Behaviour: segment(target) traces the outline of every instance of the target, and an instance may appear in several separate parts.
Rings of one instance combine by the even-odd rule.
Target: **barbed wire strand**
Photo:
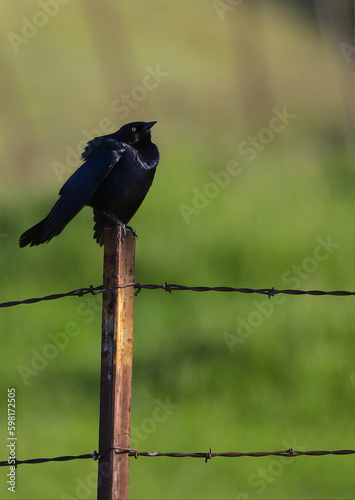
[[[329,451],[324,450],[312,451],[299,451],[292,449],[270,452],[232,452],[212,453],[211,447],[207,453],[203,452],[190,453],[172,452],[160,452],[152,451],[140,452],[134,448],[108,447],[100,454],[95,450],[93,453],[74,456],[63,456],[51,458],[44,458],[23,460],[11,459],[12,462],[6,461],[1,461],[0,466],[6,466],[13,465],[17,466],[21,464],[36,464],[54,461],[68,461],[80,459],[92,459],[96,460],[101,459],[110,451],[114,450],[120,454],[126,454],[137,459],[140,457],[157,457],[184,458],[188,457],[193,458],[203,458],[206,462],[211,459],[217,457],[237,458],[238,457],[256,457],[279,456],[287,457],[310,456],[338,455],[348,455],[355,454],[355,450],[350,449]]]
[[[22,304],[30,304],[67,297],[75,296],[82,297],[88,294],[97,295],[109,291],[113,291],[121,288],[133,286],[136,290],[135,295],[138,295],[142,289],[153,290],[160,289],[170,293],[174,291],[183,291],[206,292],[210,291],[221,292],[237,292],[247,294],[259,294],[266,295],[270,298],[278,294],[297,295],[303,295],[322,296],[326,295],[333,296],[355,296],[355,291],[338,291],[304,290],[288,289],[280,290],[273,287],[261,289],[245,288],[238,288],[223,286],[210,287],[206,286],[190,286],[174,284],[170,284],[166,282],[163,284],[142,284],[138,282],[120,284],[115,287],[105,288],[101,285],[96,287],[92,286],[81,288],[64,293],[59,293],[37,298],[31,298],[23,300],[5,302],[0,303],[0,307],[10,307]]]
[[[68,461],[80,459],[86,459],[93,458],[95,461],[97,458],[97,452],[95,451],[91,454],[86,454],[74,456],[63,456],[51,458],[42,458],[36,459],[20,460],[11,457],[8,461],[0,461],[0,467],[5,466],[15,465],[16,467],[21,464],[37,464],[55,461]]]

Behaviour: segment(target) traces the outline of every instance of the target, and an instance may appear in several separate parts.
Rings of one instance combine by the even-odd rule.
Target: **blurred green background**
[[[79,156],[89,138],[116,130],[124,123],[137,120],[159,121],[151,131],[162,157],[150,193],[132,223],[139,235],[136,254],[136,279],[144,284],[170,282],[191,285],[338,290],[354,290],[353,3],[344,0],[284,1],[221,0],[139,1],[19,0],[2,2],[1,87],[0,237],[1,281],[0,302],[36,297],[102,283],[103,251],[94,243],[92,212],[86,207],[59,236],[43,247],[19,249],[19,234],[47,215],[63,182],[80,163]],[[180,292],[142,291],[135,300],[135,320],[132,415],[132,445],[141,451],[222,452],[226,451],[327,450],[354,448],[355,387],[353,297],[280,296],[270,300],[260,295]],[[0,418],[1,460],[7,460],[6,389],[16,387],[18,459],[89,453],[98,448],[101,297],[90,296],[1,309]],[[354,455],[294,458],[216,458],[208,462],[186,458],[141,458],[130,462],[130,498],[135,499],[345,499],[354,498]],[[17,467],[15,493],[7,492],[7,468],[0,469],[0,498],[25,499],[96,498],[97,463],[88,460]]]

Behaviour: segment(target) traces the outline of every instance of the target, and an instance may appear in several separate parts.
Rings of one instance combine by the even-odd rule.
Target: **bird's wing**
[[[40,236],[40,242],[47,241],[61,232],[69,221],[83,208],[113,168],[119,161],[124,151],[122,144],[115,142],[119,146],[115,150],[104,147],[98,147],[96,151],[88,157],[83,165],[77,169],[62,187],[59,193],[60,197],[51,210],[45,220],[46,222],[42,228]]]

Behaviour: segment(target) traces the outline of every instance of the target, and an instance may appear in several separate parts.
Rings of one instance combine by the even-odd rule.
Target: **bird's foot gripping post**
[[[138,239],[138,236],[136,232],[132,227],[127,225],[120,220],[120,219],[113,215],[107,212],[101,212],[104,216],[116,225],[116,227],[121,227],[123,231],[122,237],[122,241],[123,241],[126,235],[128,229],[134,236],[134,237]]]
[[[134,228],[123,223],[118,223],[118,227],[121,227],[122,229],[122,242],[123,242],[126,236],[127,232],[127,229],[134,237],[134,238],[138,239],[138,236]]]
[[[133,315],[134,286],[128,286],[104,292],[103,297],[101,365],[100,414],[99,447],[100,453],[98,479],[98,500],[128,499],[129,461],[129,454],[119,454],[117,447],[130,448],[130,422],[132,378]],[[103,283],[104,289],[115,287],[122,284],[134,282],[135,246],[135,237],[130,231],[122,241],[124,229],[120,226],[116,226],[112,229],[105,229],[104,258],[104,278]]]

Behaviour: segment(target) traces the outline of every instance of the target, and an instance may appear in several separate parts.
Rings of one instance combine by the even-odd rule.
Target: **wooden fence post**
[[[111,448],[118,447],[128,448],[130,444],[130,426],[131,404],[132,371],[133,323],[133,311],[134,287],[130,286],[103,293],[101,364],[99,451],[103,456],[99,460],[98,485],[98,500],[109,500],[128,499],[129,475],[129,456]],[[111,230],[105,229],[103,287],[107,288],[134,281],[135,253],[135,236],[128,230],[122,243],[123,230],[119,226]]]

